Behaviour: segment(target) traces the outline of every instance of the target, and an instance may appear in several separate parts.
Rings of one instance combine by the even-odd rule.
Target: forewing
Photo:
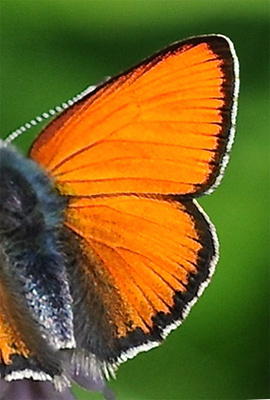
[[[117,193],[152,193],[190,195],[198,195],[208,190],[215,183],[225,164],[232,140],[235,111],[235,101],[238,89],[237,76],[238,72],[237,63],[232,44],[229,40],[221,36],[206,36],[190,39],[173,45],[141,63],[137,66],[102,85],[62,114],[46,128],[33,145],[30,155],[48,170],[62,194],[84,196]]]

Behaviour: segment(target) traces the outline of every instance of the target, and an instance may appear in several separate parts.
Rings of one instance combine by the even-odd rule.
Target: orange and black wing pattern
[[[142,350],[157,345],[188,313],[191,305],[208,282],[213,272],[217,254],[217,243],[213,227],[204,215],[192,201],[181,202],[136,196],[108,196],[110,197],[71,199],[66,217],[66,225],[75,235],[84,259],[76,264],[76,271],[71,272],[74,298],[80,297],[78,308],[74,313],[75,337],[81,338],[81,348],[85,347],[103,361],[124,360]]]
[[[101,86],[94,92],[70,108],[54,121],[37,139],[31,151],[31,157],[45,167],[53,177],[56,185],[62,194],[69,196],[86,196],[128,193],[153,194],[172,194],[196,196],[208,190],[215,182],[220,172],[222,163],[231,143],[230,135],[233,122],[233,106],[235,86],[234,62],[228,41],[222,37],[211,36],[203,38],[195,38],[172,46]]]
[[[160,342],[168,332],[182,321],[209,281],[217,260],[218,246],[214,227],[193,198],[212,190],[219,181],[227,161],[233,138],[238,88],[238,64],[231,42],[223,36],[211,35],[192,38],[171,46],[100,86],[60,115],[38,136],[29,155],[47,171],[61,195],[67,198],[65,217],[66,229],[80,255],[78,262],[73,263],[72,295],[75,299],[75,337],[80,348],[88,350],[104,362],[117,363]]]

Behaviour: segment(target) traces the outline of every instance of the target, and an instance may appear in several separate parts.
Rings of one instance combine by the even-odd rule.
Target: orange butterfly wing
[[[139,328],[146,334],[150,334],[154,327],[154,320],[159,312],[161,319],[168,322],[176,301],[184,303],[176,310],[178,319],[188,310],[187,302],[196,295],[200,285],[210,273],[209,268],[211,261],[215,256],[215,246],[208,222],[191,201],[184,203],[131,196],[118,196],[103,198],[77,198],[70,201],[69,207],[66,218],[66,224],[77,236],[82,250],[92,261],[91,270],[85,270],[84,274],[89,276],[90,281],[96,279],[97,290],[102,290],[102,297],[108,314],[108,318],[116,328],[116,337],[125,337],[131,332]],[[104,288],[100,281],[105,279],[108,291],[104,296]]]
[[[233,122],[231,112],[234,96],[234,70],[231,49],[227,41],[223,37],[212,36],[204,38],[195,38],[173,45],[166,50],[97,88],[94,92],[70,108],[48,126],[35,142],[31,151],[31,156],[48,170],[62,194],[82,196],[116,193],[126,193],[199,194],[207,190],[215,181],[220,170],[222,160],[228,149],[228,139]]]
[[[203,290],[213,272],[217,257],[217,242],[214,228],[192,198],[209,190],[218,179],[226,162],[233,135],[238,86],[237,73],[237,60],[230,42],[222,36],[205,36],[175,44],[128,71],[105,83],[59,116],[47,127],[34,143],[30,155],[48,171],[60,193],[69,199],[65,215],[65,225],[75,238],[84,262],[73,265],[82,279],[80,299],[76,303],[81,310],[74,313],[79,345],[97,355],[100,360],[115,362],[134,355],[147,343],[149,347],[162,339],[173,327],[180,323]],[[74,287],[74,297],[79,292]]]
[[[5,264],[5,259],[0,248],[0,260],[1,258],[0,267],[0,277],[1,275],[0,284],[0,362],[9,365],[11,362],[11,356],[14,354],[18,354],[22,355],[26,357],[29,355],[29,350],[26,345],[26,340],[20,335],[25,331],[22,331],[18,325],[17,321],[20,321],[20,318],[16,318],[18,314],[18,306],[14,297],[10,295],[7,289],[11,284],[5,278],[3,271]]]

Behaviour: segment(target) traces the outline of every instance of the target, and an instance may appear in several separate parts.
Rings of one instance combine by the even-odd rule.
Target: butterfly
[[[88,375],[95,381],[102,381],[103,377],[114,373],[120,363],[161,343],[171,330],[180,325],[211,279],[218,259],[218,242],[214,226],[195,199],[213,191],[219,183],[227,163],[234,135],[239,81],[238,63],[232,42],[223,35],[205,35],[175,43],[135,66],[98,86],[53,119],[36,138],[26,159],[7,141],[2,141],[0,147],[1,198],[0,207],[0,376],[5,381],[28,380],[51,382],[60,391],[71,378],[71,368],[75,371],[73,375]]]

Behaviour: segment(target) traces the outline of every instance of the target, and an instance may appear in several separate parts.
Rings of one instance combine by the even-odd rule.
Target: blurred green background
[[[161,1],[53,0],[1,0],[1,137],[41,113],[72,97],[90,84],[94,84],[128,67],[172,42],[191,36],[208,33],[221,33],[231,37],[240,60],[241,84],[237,132],[230,162],[222,184],[214,194],[200,201],[216,226],[220,242],[220,261],[211,284],[184,324],[170,335],[162,346],[147,353],[143,353],[120,367],[117,379],[109,384],[116,391],[118,400],[223,399],[248,399],[269,398],[269,368],[269,261],[268,257],[269,243],[269,66],[269,0],[211,0]],[[25,151],[33,139],[35,132],[30,131],[16,142]],[[102,399],[101,394],[90,394],[75,388],[78,399]]]

